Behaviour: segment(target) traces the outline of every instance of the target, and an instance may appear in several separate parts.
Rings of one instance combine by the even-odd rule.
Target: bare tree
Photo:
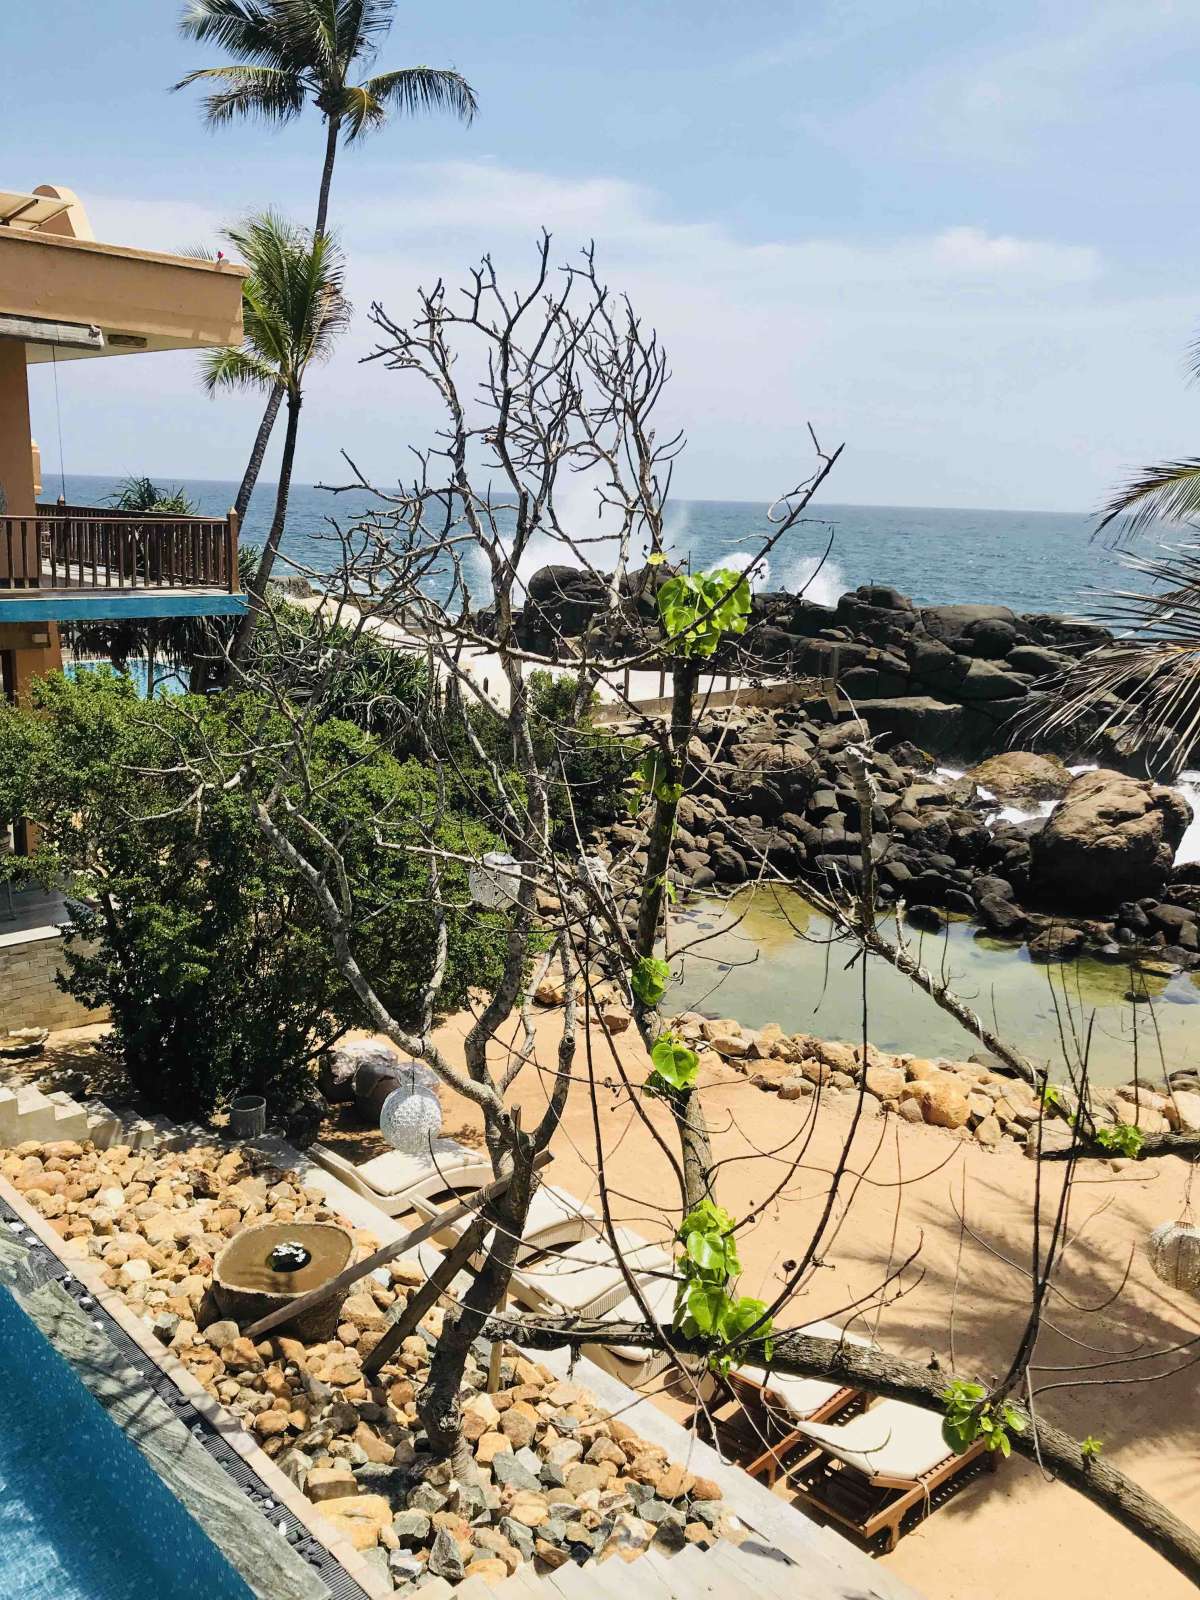
[[[678,803],[693,777],[689,745],[706,700],[705,667],[727,639],[745,632],[751,604],[743,570],[694,574],[670,564],[664,510],[680,436],[658,436],[653,419],[669,373],[660,343],[600,281],[593,257],[554,273],[544,236],[530,288],[509,293],[486,259],[458,298],[436,284],[406,326],[374,307],[378,363],[430,385],[445,419],[434,447],[416,453],[413,480],[385,493],[352,463],[354,489],[374,488],[381,509],[329,536],[334,559],[318,576],[327,598],[299,629],[284,606],[269,609],[258,625],[275,639],[269,672],[249,661],[237,669],[263,707],[261,729],[247,711],[245,748],[232,769],[190,771],[192,804],[221,782],[253,785],[261,836],[308,884],[340,966],[375,1027],[479,1111],[493,1168],[510,1186],[459,1254],[482,1249],[482,1264],[460,1302],[450,1302],[419,1410],[432,1447],[469,1480],[474,1466],[462,1439],[458,1398],[468,1348],[483,1333],[531,1346],[636,1344],[664,1353],[703,1409],[706,1368],[746,1361],[801,1375],[836,1378],[945,1412],[957,1372],[931,1372],[890,1353],[778,1330],[837,1240],[858,1181],[850,1151],[861,1122],[862,1092],[816,1221],[770,1304],[736,1296],[736,1268],[711,1269],[721,1316],[703,1327],[691,1311],[685,1251],[670,1316],[653,1312],[646,1280],[624,1259],[607,1179],[600,1102],[602,1078],[645,1126],[676,1198],[661,1204],[661,1227],[671,1237],[707,1216],[712,1256],[736,1263],[732,1242],[754,1219],[725,1217],[716,1204],[721,1179],[691,1053],[662,1019]],[[396,1016],[359,961],[358,932],[370,912],[369,885],[353,877],[337,838],[312,822],[309,732],[339,699],[347,652],[366,634],[424,660],[426,692],[406,709],[405,734],[439,773],[439,802],[419,851],[428,859],[439,942],[416,1015]],[[498,1316],[516,1264],[540,1154],[552,1144],[574,1086],[591,1100],[602,1222],[639,1317],[623,1322]],[[1075,1162],[1068,1161],[1044,1231],[1039,1183],[1027,1280],[1030,1312],[1005,1374],[971,1392],[964,1423],[1037,1457],[1191,1575],[1200,1574],[1200,1544],[1175,1516],[1036,1413],[1032,1384],[1039,1332],[1065,1246]],[[435,1037],[449,917],[469,914],[442,895],[441,870],[450,858],[481,864],[444,844],[444,824],[459,804],[490,825],[511,858],[492,877],[504,889],[501,980],[477,1001],[465,1039],[465,1071],[455,1067]],[[646,824],[645,844],[607,870],[587,853],[586,787],[571,776],[572,738],[598,690],[623,707],[640,738],[633,802]],[[877,927],[868,839],[858,900],[829,900],[847,937],[888,957],[943,1004],[961,1004]],[[529,599],[529,567],[550,552],[571,565],[588,599],[570,620]],[[838,458],[815,441],[815,469],[769,511],[759,557],[797,526]],[[746,1147],[723,1160],[771,1159],[773,1200],[803,1164],[821,1102],[818,1093],[797,1129],[773,1153]],[[615,1041],[614,996],[631,1010],[653,1070],[636,1076]],[[534,671],[565,671],[573,688],[567,712],[551,718],[534,701]],[[667,715],[639,711],[632,686],[639,672],[668,673],[673,693]],[[553,980],[563,991],[551,1064],[533,1007],[540,986]],[[537,1072],[546,1084],[545,1111],[527,1128],[514,1102],[518,1076]],[[878,1304],[903,1292],[904,1263],[887,1272],[870,1297]],[[674,1140],[664,1138],[645,1091],[669,1107]],[[989,1044],[1020,1071],[1022,1054],[993,1036]],[[870,752],[860,764],[864,808],[869,815]],[[577,510],[581,482],[594,501],[594,520]],[[381,818],[377,848],[397,848]],[[266,737],[282,717],[290,735]]]

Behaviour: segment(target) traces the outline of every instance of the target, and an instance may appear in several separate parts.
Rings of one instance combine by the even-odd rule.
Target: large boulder
[[[554,635],[576,636],[584,631],[596,613],[607,604],[607,586],[602,576],[564,565],[553,565],[538,569],[529,579],[524,619],[527,626]]]
[[[925,608],[920,612],[922,624],[927,634],[936,639],[952,639],[968,633],[983,623],[998,620],[1014,626],[1017,619],[1010,608],[998,605],[976,604],[950,604],[934,607]]]
[[[961,706],[948,704],[928,696],[867,699],[858,703],[856,709],[874,734],[888,734],[899,740],[910,741],[925,749],[938,753],[948,753],[960,747],[963,724],[963,712]]]
[[[1023,751],[1011,751],[988,757],[970,770],[966,776],[977,786],[985,788],[1003,802],[1029,802],[1061,799],[1072,782],[1072,774],[1058,757]]]
[[[1191,819],[1191,806],[1179,791],[1102,768],[1074,779],[1057,810],[1032,840],[1031,890],[1061,906],[1086,911],[1104,911],[1122,902],[1160,893],[1166,883],[1176,850]]]

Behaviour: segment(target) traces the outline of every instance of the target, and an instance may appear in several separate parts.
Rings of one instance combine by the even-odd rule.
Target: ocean
[[[1095,518],[1084,514],[966,510],[949,508],[830,505],[814,505],[807,520],[790,531],[770,555],[768,572],[754,575],[756,587],[802,589],[813,600],[830,605],[845,591],[865,582],[892,585],[922,604],[977,602],[1010,605],[1015,611],[1047,611],[1091,615],[1107,590],[1145,586],[1141,579],[1125,570],[1116,554],[1093,535]],[[673,553],[690,556],[696,571],[721,563],[750,561],[767,531],[766,506],[749,501],[674,501],[667,526]],[[344,526],[374,503],[368,495],[335,495],[312,486],[293,487],[282,554],[308,566],[326,565],[330,548],[316,538],[334,517]],[[238,486],[232,482],[162,480],[163,487],[183,487],[203,514],[220,515],[232,504]],[[101,504],[114,492],[116,479],[68,474],[65,495],[70,503]],[[261,545],[273,510],[274,485],[260,484],[246,520],[244,541]],[[562,561],[562,551],[547,545],[533,552],[525,576],[545,560]],[[47,473],[46,499],[58,491],[57,477]]]

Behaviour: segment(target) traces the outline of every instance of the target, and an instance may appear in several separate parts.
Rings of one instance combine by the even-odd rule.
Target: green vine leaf
[[[659,958],[644,955],[635,961],[630,976],[630,987],[636,999],[643,1005],[649,1007],[655,1006],[663,999],[670,977],[669,963]]]
[[[995,1405],[987,1400],[987,1390],[978,1383],[955,1380],[939,1396],[946,1409],[942,1427],[943,1439],[957,1453],[962,1453],[981,1438],[989,1451],[994,1451],[1006,1458],[1011,1454],[1010,1434],[1023,1432],[1027,1423],[1007,1400]]]
[[[650,1086],[655,1092],[665,1088],[680,1092],[689,1089],[695,1084],[698,1068],[698,1054],[673,1034],[668,1032],[658,1036],[651,1049],[651,1059],[655,1069]]]
[[[1094,1142],[1104,1149],[1115,1151],[1125,1157],[1136,1158],[1144,1143],[1143,1131],[1131,1124],[1120,1123],[1113,1126],[1097,1127],[1094,1134]]]
[[[1080,1452],[1085,1462],[1093,1461],[1097,1459],[1103,1451],[1104,1443],[1100,1438],[1088,1434],[1080,1443]]]
[[[713,572],[695,575],[679,574],[667,580],[658,591],[657,599],[660,621],[673,651],[686,657],[710,657],[726,634],[742,634],[745,630],[751,609],[750,587],[745,575],[729,569],[719,569]]]

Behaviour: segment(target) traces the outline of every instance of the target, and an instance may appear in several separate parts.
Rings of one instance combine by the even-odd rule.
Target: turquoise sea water
[[[765,586],[799,589],[809,577],[808,597],[828,604],[845,590],[867,581],[893,585],[923,604],[974,601],[1011,605],[1016,611],[1091,611],[1098,590],[1131,583],[1114,553],[1092,538],[1094,519],[1086,515],[935,508],[816,505],[811,520],[793,529],[772,553]],[[668,527],[675,552],[690,555],[696,569],[755,552],[768,529],[764,505],[748,502],[674,501]],[[330,549],[318,539],[332,516],[346,524],[373,502],[365,495],[338,496],[307,486],[294,487],[282,553],[310,565],[326,565]],[[197,481],[182,484],[204,514],[221,515],[230,506],[238,488],[233,482]],[[78,475],[66,477],[66,499],[78,503],[101,503],[114,490],[114,479]],[[262,483],[257,491],[243,532],[247,543],[260,544],[270,519],[275,486]],[[812,577],[832,533],[833,543],[823,567]],[[541,559],[563,559],[547,547]],[[56,480],[47,483],[46,496],[58,491]]]
[[[7,1289],[0,1288],[0,1595],[6,1600],[252,1600],[250,1589],[33,1324]]]

